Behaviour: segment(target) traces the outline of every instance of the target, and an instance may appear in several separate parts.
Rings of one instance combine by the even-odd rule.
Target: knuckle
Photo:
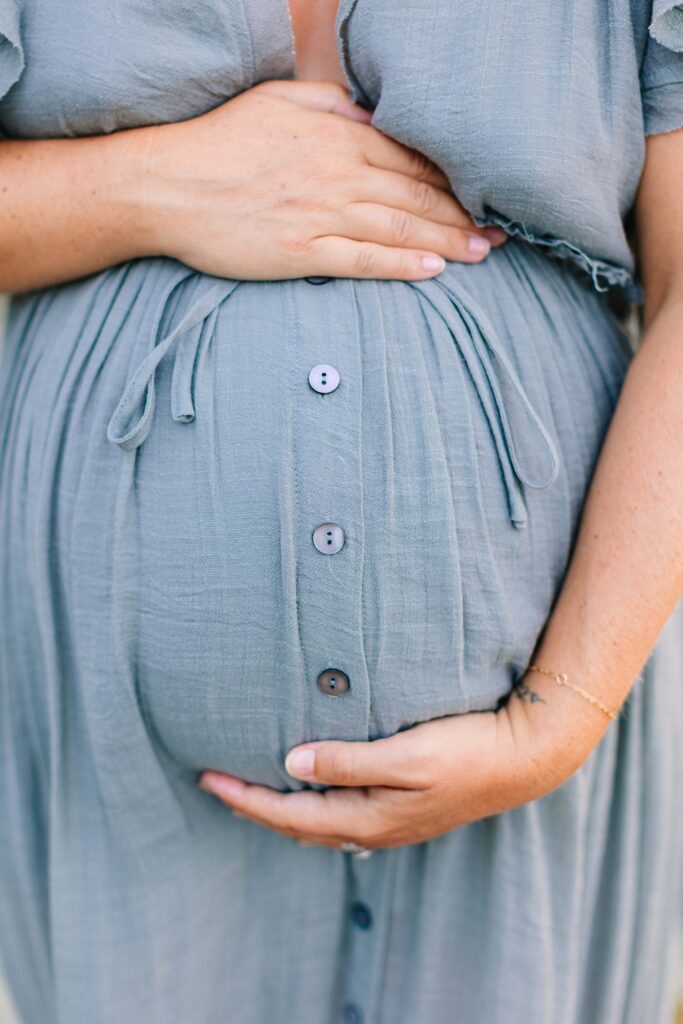
[[[447,231],[445,242],[445,258],[456,259],[468,253],[468,237],[464,230],[460,228],[452,228]]]
[[[409,241],[413,233],[413,220],[410,214],[400,209],[391,211],[390,228],[393,241],[399,244],[404,244]]]
[[[434,774],[430,759],[420,752],[416,752],[407,758],[403,765],[403,769],[406,779],[411,783],[419,788],[428,788],[433,784],[434,778]]]
[[[421,179],[426,177],[432,171],[432,164],[426,156],[418,151],[414,150],[413,149],[411,158],[412,162],[412,171],[415,176]]]
[[[290,232],[283,235],[281,239],[281,246],[286,257],[290,259],[294,258],[302,260],[315,255],[317,250],[316,244],[316,240],[304,235],[294,232]]]
[[[426,181],[419,180],[414,180],[412,187],[413,193],[412,198],[419,215],[425,215],[431,212],[434,206],[434,198],[432,189]]]
[[[335,82],[322,83],[322,87],[332,96],[337,99],[346,101],[348,98],[347,90],[339,83]]]
[[[348,144],[349,140],[353,138],[354,134],[353,127],[355,123],[344,117],[340,116],[322,115],[319,120],[316,129],[319,137],[329,143],[344,144]]]
[[[326,753],[325,775],[333,779],[335,783],[342,786],[350,784],[354,777],[353,766],[353,758],[350,752],[342,748],[334,747]]]
[[[361,246],[355,255],[353,268],[359,277],[374,276],[378,268],[377,265],[378,261],[374,252],[369,246]]]

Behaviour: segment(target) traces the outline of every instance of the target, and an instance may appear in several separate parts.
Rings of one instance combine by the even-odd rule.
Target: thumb
[[[373,114],[350,100],[347,90],[342,86],[333,82],[270,80],[255,87],[258,91],[282,98],[303,107],[321,112],[336,114],[366,124],[370,123]]]
[[[285,768],[290,775],[301,780],[318,782],[339,787],[355,787],[386,786],[396,788],[419,788],[415,773],[411,771],[410,742],[406,733],[392,737],[368,742],[348,742],[336,741],[309,743],[293,748],[286,757]]]

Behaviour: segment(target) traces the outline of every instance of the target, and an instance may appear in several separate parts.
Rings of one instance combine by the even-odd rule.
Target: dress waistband
[[[412,284],[446,322],[464,358],[491,429],[505,485],[511,523],[518,528],[525,528],[528,518],[523,486],[538,489],[549,487],[558,476],[560,461],[554,441],[529,399],[488,317],[460,287],[456,291],[439,280]],[[215,278],[193,303],[177,325],[161,341],[156,342],[166,306],[175,289],[194,274],[189,270],[173,281],[165,291],[154,318],[154,346],[133,373],[109,422],[107,433],[109,441],[130,453],[143,443],[150,430],[155,406],[155,372],[162,359],[176,345],[172,384],[171,413],[178,423],[191,423],[196,416],[191,392],[196,352],[204,322],[239,285],[239,281]],[[454,307],[459,316],[453,318]]]

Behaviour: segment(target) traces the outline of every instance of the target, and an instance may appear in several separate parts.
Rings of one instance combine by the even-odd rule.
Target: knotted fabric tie
[[[195,355],[186,341],[193,332],[197,340],[205,320],[238,287],[239,281],[215,278],[213,283],[199,296],[179,322],[152,350],[135,369],[109,422],[107,433],[108,440],[126,451],[133,451],[142,444],[150,431],[155,405],[155,373],[159,364],[175,343],[176,347],[172,387],[172,416],[176,422],[189,423],[194,420],[195,414],[190,385]],[[165,296],[167,302],[177,285],[183,283],[192,274],[186,274]],[[165,301],[155,324],[155,338],[166,303]],[[187,382],[187,387],[182,387],[181,381]]]
[[[492,432],[505,485],[511,522],[517,528],[526,528],[528,516],[522,487],[542,489],[551,485],[557,477],[560,465],[559,455],[551,434],[534,408],[489,318],[464,290],[455,290],[438,279],[419,283],[419,290],[441,316],[449,327],[466,363]],[[454,326],[453,307],[459,314],[459,323]]]

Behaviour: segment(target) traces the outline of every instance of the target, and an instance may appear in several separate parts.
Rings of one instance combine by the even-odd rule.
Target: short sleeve
[[[14,84],[18,81],[24,68],[24,54],[22,46],[20,31],[20,10],[16,0],[0,0],[0,101]],[[1,106],[0,102],[0,139],[4,137],[2,129]]]
[[[645,136],[674,130],[683,127],[683,4],[672,0],[653,0],[652,13],[640,75]]]

